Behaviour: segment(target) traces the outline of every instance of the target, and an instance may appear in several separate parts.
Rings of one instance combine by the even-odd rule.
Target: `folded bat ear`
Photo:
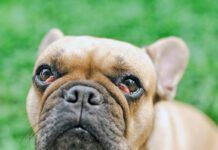
[[[154,64],[156,70],[157,76],[157,81],[158,85],[157,86],[156,101],[163,100],[169,100],[173,99],[176,93],[177,86],[180,80],[181,79],[187,65],[189,54],[188,48],[187,47],[185,43],[182,39],[175,37],[167,37],[169,38],[164,38],[159,40],[145,48],[147,53],[150,57]]]
[[[44,50],[51,44],[55,41],[63,37],[64,37],[64,36],[63,32],[56,28],[51,29],[47,34],[46,34],[41,42],[40,46],[39,47],[39,54]]]

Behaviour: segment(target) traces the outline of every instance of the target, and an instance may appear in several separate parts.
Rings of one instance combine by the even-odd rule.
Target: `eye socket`
[[[136,92],[139,88],[139,87],[136,82],[137,81],[132,80],[134,79],[128,78],[126,79],[122,82],[120,83],[119,88],[126,94],[130,94]]]
[[[136,99],[138,98],[143,94],[144,90],[141,85],[140,80],[135,76],[130,74],[126,74],[119,77],[118,76],[118,81],[116,83],[118,87],[125,95],[128,99]]]
[[[132,93],[138,90],[139,87],[138,86],[136,82],[137,81],[132,80],[134,79],[129,78],[127,79],[125,79],[123,83],[124,84],[126,85],[130,92],[131,93]]]
[[[39,89],[43,90],[50,84],[55,81],[58,77],[58,73],[59,72],[55,71],[54,67],[50,67],[49,65],[44,65],[44,64],[40,66],[39,66],[36,71],[36,73],[34,77],[34,82],[38,88],[41,88]]]
[[[39,80],[44,82],[49,83],[53,82],[55,79],[55,77],[51,70],[52,69],[47,68],[43,68],[39,73]]]

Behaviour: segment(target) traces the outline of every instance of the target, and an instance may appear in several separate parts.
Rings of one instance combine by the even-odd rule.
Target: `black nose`
[[[81,85],[77,85],[72,87],[68,90],[65,90],[64,93],[64,97],[67,102],[72,103],[82,102],[82,101],[91,105],[100,105],[103,101],[103,96],[98,91],[98,90],[94,89],[96,88]]]

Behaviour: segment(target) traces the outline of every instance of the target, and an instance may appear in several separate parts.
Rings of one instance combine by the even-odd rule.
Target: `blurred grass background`
[[[25,107],[25,99],[31,82],[32,70],[36,56],[38,46],[44,34],[52,27],[57,27],[63,30],[66,34],[81,35],[90,35],[117,39],[130,42],[136,45],[141,46],[148,44],[162,37],[173,35],[181,37],[185,40],[190,48],[191,52],[190,62],[186,73],[178,89],[177,99],[191,104],[197,107],[203,111],[218,123],[218,48],[218,20],[217,3],[213,0],[200,0],[196,1],[184,0],[179,1],[171,0],[98,0],[67,0],[63,1],[57,0],[46,1],[42,0],[33,1],[25,0],[1,0],[0,3],[0,150],[34,149],[34,140],[31,129],[28,122]]]

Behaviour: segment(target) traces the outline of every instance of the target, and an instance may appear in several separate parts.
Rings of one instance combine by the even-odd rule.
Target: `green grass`
[[[62,1],[58,0],[49,1],[39,0],[32,2],[25,0],[1,0],[0,5],[0,104],[0,149],[6,150],[25,149],[33,149],[34,138],[32,138],[32,132],[28,122],[25,110],[25,98],[31,82],[31,78],[32,70],[37,51],[37,48],[43,35],[52,27],[57,27],[63,30],[66,34],[81,35],[89,35],[112,38],[129,42],[139,46],[151,43],[159,38],[167,36],[174,35],[181,37],[187,42],[191,51],[191,55],[188,69],[179,87],[177,96],[176,98],[196,106],[207,114],[218,124],[218,54],[217,50],[218,28],[218,20],[217,5],[216,1],[210,0],[200,0],[191,2],[190,0],[174,1],[176,0],[131,0],[127,1],[121,0],[86,0],[88,1],[80,0],[75,1],[69,0]]]

